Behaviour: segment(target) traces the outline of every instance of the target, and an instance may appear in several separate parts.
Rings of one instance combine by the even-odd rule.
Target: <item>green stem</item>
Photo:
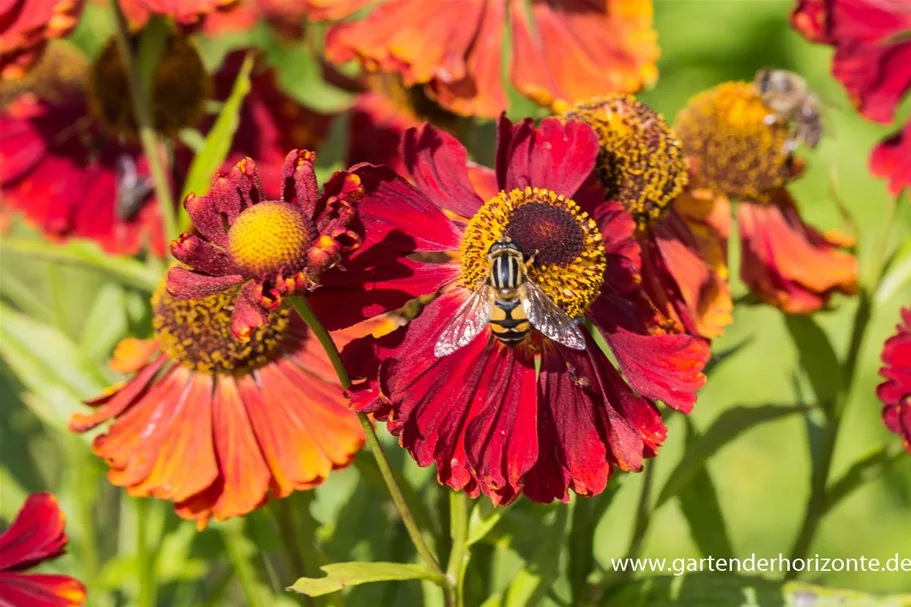
[[[464,577],[470,557],[470,553],[467,541],[468,529],[468,497],[462,492],[449,491],[450,511],[450,533],[452,540],[452,546],[447,567],[446,574],[451,584],[455,586],[455,604],[459,607],[463,604]]]
[[[140,607],[154,607],[157,603],[157,585],[154,578],[154,555],[150,545],[147,532],[149,515],[147,498],[134,498],[137,532],[137,545],[139,596],[138,603]]]
[[[114,35],[119,48],[128,81],[135,119],[141,144],[148,163],[162,217],[164,233],[169,240],[178,237],[178,228],[175,206],[166,172],[159,152],[160,148],[153,122],[148,92],[139,75],[139,67],[132,51],[129,38],[129,29],[119,4],[118,0],[112,0],[112,6],[115,19]]]
[[[236,520],[223,524],[222,529],[222,535],[228,557],[231,562],[245,598],[245,604],[249,607],[259,607],[266,604],[262,599],[260,587],[257,577],[257,573],[247,557],[245,547],[245,540],[241,527],[242,521]]]
[[[398,485],[396,482],[373,425],[365,414],[358,412],[358,417],[363,428],[367,443],[394,502],[418,553],[432,571],[443,578],[444,574],[438,562],[427,546]],[[343,389],[350,389],[352,384],[339,352],[329,332],[319,320],[304,296],[297,296],[290,299],[291,304],[308,326],[323,347],[337,375]],[[447,582],[443,591],[451,590]]]
[[[310,576],[312,567],[308,570],[307,563],[317,564],[314,558],[305,559],[301,545],[302,539],[296,528],[295,518],[288,498],[274,501],[271,508],[274,515],[283,547],[293,570],[294,577],[303,576]],[[314,606],[313,597],[305,596],[304,600],[306,605]],[[306,514],[309,518],[309,510]]]
[[[654,481],[655,459],[645,463],[644,476],[636,511],[634,530],[626,556],[627,559],[636,559],[640,555],[651,519],[651,492]],[[632,572],[623,572],[619,575],[624,578],[629,576]]]

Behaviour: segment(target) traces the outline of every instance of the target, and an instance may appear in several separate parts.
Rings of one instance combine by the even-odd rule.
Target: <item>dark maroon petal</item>
[[[402,146],[404,163],[417,186],[438,206],[467,218],[472,217],[484,202],[475,191],[468,176],[467,165],[467,152],[460,142],[452,136],[425,123],[422,127],[409,129],[404,135]]]
[[[601,231],[606,254],[607,266],[603,291],[615,293],[627,293],[635,289],[640,281],[639,277],[641,264],[640,247],[634,238],[635,230],[635,221],[630,213],[626,211],[619,202],[605,201],[594,209],[593,216]]]
[[[49,493],[37,493],[29,496],[10,527],[0,537],[0,571],[15,571],[28,569],[42,561],[55,558],[64,552],[67,541],[67,537],[64,528],[65,517],[61,511],[54,496]]]
[[[197,299],[220,293],[233,286],[241,284],[245,279],[239,275],[213,276],[207,276],[195,273],[181,267],[174,267],[169,270],[167,277],[167,288],[169,293],[178,300]]]
[[[606,331],[605,336],[629,385],[638,393],[651,399],[661,400],[671,407],[688,413],[696,402],[696,391],[704,385],[705,379],[702,370],[711,354],[707,344],[688,335],[643,335],[632,332],[616,325],[613,331]]]
[[[250,280],[240,291],[236,299],[235,306],[232,316],[231,330],[239,340],[248,340],[254,329],[265,324],[268,320],[269,311],[262,306],[262,286]]]
[[[314,163],[317,156],[312,152],[304,150],[293,150],[287,154],[281,169],[282,200],[299,206],[307,217],[315,217],[319,196],[319,190],[314,168]]]
[[[184,206],[195,229],[206,239],[218,246],[224,248],[228,247],[228,234],[225,228],[225,219],[215,207],[213,195],[197,197],[191,193],[184,201]],[[222,181],[221,188],[226,186]]]
[[[347,171],[336,171],[324,185],[323,193],[318,202],[314,218],[318,231],[322,234],[329,234],[334,236],[340,232],[346,230],[355,218],[357,205],[364,194],[364,187],[359,177]],[[359,234],[356,238],[356,243],[359,243],[363,236]]]
[[[172,255],[178,260],[192,267],[195,271],[214,276],[220,276],[236,274],[238,270],[228,255],[218,248],[195,235],[185,233],[176,240],[172,241],[170,247]]]
[[[554,117],[544,119],[536,130],[530,118],[513,126],[504,115],[500,119],[496,169],[499,188],[508,191],[516,188],[537,187],[551,190],[572,198],[589,177],[595,166],[599,150],[598,136],[590,127],[579,121],[562,122]]]

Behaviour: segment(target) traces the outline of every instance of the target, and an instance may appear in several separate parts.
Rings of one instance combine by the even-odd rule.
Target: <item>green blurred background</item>
[[[0,262],[3,298],[0,389],[0,518],[11,519],[29,491],[55,491],[69,517],[71,554],[48,568],[78,575],[95,591],[89,605],[132,604],[137,596],[137,570],[152,566],[163,587],[158,596],[161,605],[239,605],[245,602],[232,580],[228,562],[245,556],[260,573],[264,592],[287,585],[297,576],[281,561],[279,535],[268,513],[260,511],[227,531],[243,535],[248,555],[228,554],[217,528],[196,535],[191,524],[179,521],[163,503],[139,506],[103,482],[104,466],[88,453],[86,438],[69,436],[64,427],[67,416],[79,407],[77,399],[96,395],[112,377],[102,366],[120,334],[149,332],[145,293],[102,281],[96,273],[55,266],[6,253]],[[888,199],[884,182],[873,178],[866,167],[869,149],[891,129],[865,122],[852,110],[840,85],[830,77],[831,49],[807,43],[787,26],[793,2],[772,0],[656,0],[654,17],[662,50],[660,81],[641,97],[671,119],[693,94],[727,80],[750,79],[759,67],[782,67],[802,73],[826,102],[826,138],[809,156],[809,168],[792,188],[805,219],[824,230],[842,227],[829,175],[836,175],[837,193],[857,223],[862,279],[870,275],[873,251],[884,236],[882,221]],[[800,524],[808,494],[810,470],[806,424],[799,415],[749,430],[714,456],[709,467],[736,556],[787,556]],[[768,307],[743,304],[735,309],[735,321],[715,347],[717,353],[745,344],[736,354],[717,363],[690,419],[701,431],[734,406],[812,402],[812,391],[802,371],[782,314]],[[323,553],[313,560],[408,560],[413,553],[375,477],[367,483],[354,468],[332,475],[323,488],[291,499],[291,510],[309,507],[322,528],[299,531],[303,540],[315,533]],[[809,553],[828,557],[911,558],[911,460],[908,456],[846,499],[825,520]],[[900,441],[884,429],[875,393],[881,346],[898,321],[898,308],[911,302],[911,285],[903,284],[877,305],[863,345],[856,382],[835,455],[834,479],[860,457],[881,445]],[[524,558],[555,548],[533,533],[536,524],[558,525],[566,507],[518,504],[486,544],[476,547],[467,585],[475,597],[502,590],[522,575],[548,576],[565,565],[565,558],[518,573]],[[643,475],[616,476],[617,495],[596,530],[595,553],[603,569],[626,552]],[[642,553],[643,557],[701,557],[675,499],[656,513]],[[875,592],[911,591],[911,574],[844,572],[804,575],[801,579],[826,585]],[[348,597],[348,605],[419,604],[421,588],[414,582],[356,588]],[[857,300],[837,296],[830,310],[814,315],[843,357]],[[666,413],[670,436],[656,461],[656,487],[661,488],[683,452],[685,429],[680,414]],[[429,510],[437,512],[440,493],[429,471],[418,469],[395,447],[389,451],[410,480],[422,486]],[[298,97],[322,108],[339,100],[334,92],[315,89],[308,82],[295,88]],[[151,564],[138,555],[137,515],[150,522],[146,540],[158,548]],[[911,205],[902,202],[891,247],[911,237]],[[84,24],[75,39],[92,52],[98,49],[97,33]],[[280,69],[287,74],[299,74],[299,56],[286,55]],[[565,576],[550,589],[557,595],[567,596]],[[335,128],[329,147],[338,150],[343,132]],[[738,242],[732,237],[731,266],[736,269]],[[746,293],[733,270],[734,295]],[[487,566],[493,573],[489,580],[479,571]],[[105,20],[93,13],[99,32]],[[905,102],[901,116],[908,116],[910,104]],[[287,596],[279,604],[297,604]]]

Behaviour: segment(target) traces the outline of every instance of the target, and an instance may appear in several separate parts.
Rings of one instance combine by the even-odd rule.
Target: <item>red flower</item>
[[[688,412],[704,379],[701,373],[708,351],[689,335],[649,335],[639,311],[638,248],[632,237],[635,221],[617,204],[602,204],[602,192],[583,188],[599,155],[597,136],[584,123],[547,118],[537,130],[529,119],[515,126],[504,118],[500,123],[494,196],[485,202],[476,191],[466,165],[467,153],[457,140],[428,126],[408,131],[402,148],[415,187],[385,167],[362,165],[351,169],[362,181],[366,194],[358,208],[365,227],[365,242],[346,264],[346,272],[330,272],[310,299],[329,326],[342,326],[399,306],[420,295],[431,298],[415,321],[384,338],[357,342],[344,353],[353,370],[367,379],[355,390],[355,406],[380,418],[421,466],[436,464],[439,481],[474,496],[484,492],[496,503],[508,503],[523,493],[535,501],[568,500],[568,489],[590,496],[603,490],[612,469],[641,470],[642,458],[654,456],[666,433],[652,398]],[[462,307],[490,274],[489,249],[506,236],[513,251],[525,252],[528,277],[559,312],[553,314],[591,323],[603,335],[626,379],[612,366],[584,325],[560,331],[544,328],[539,304],[529,308],[539,323],[514,347],[495,337],[486,322],[464,335],[463,346],[441,353],[441,334],[460,319],[475,323],[478,317]],[[474,182],[490,185],[482,173]],[[502,323],[501,331],[522,323]],[[476,310],[490,309],[485,299]],[[491,318],[507,313],[500,307]],[[543,337],[540,327],[556,338]]]
[[[69,34],[77,23],[83,4],[82,0],[7,0],[0,5],[0,78],[6,79],[22,77],[41,55],[49,39],[63,37]]]
[[[808,40],[832,45],[835,49],[832,66],[833,75],[842,83],[862,115],[873,121],[887,124],[892,122],[903,97],[911,88],[911,6],[906,0],[801,0],[792,15],[792,23]],[[871,168],[875,175],[891,179],[890,190],[896,196],[911,180],[911,170],[898,160],[909,155],[901,156],[903,135],[896,134],[878,146],[871,157]]]
[[[791,133],[788,123],[766,121],[771,112],[751,83],[732,81],[696,95],[678,116],[676,130],[690,159],[692,170],[714,194],[708,198],[721,208],[727,209],[729,196],[738,199],[737,213],[741,244],[741,278],[760,299],[789,313],[809,313],[825,306],[834,293],[855,293],[857,281],[857,260],[844,247],[844,242],[824,236],[803,222],[785,186],[799,174],[800,164],[789,151]],[[730,214],[722,210],[704,214],[705,219],[697,222],[702,224],[704,234],[717,233],[719,251],[727,251],[725,242],[730,229]]]
[[[159,255],[164,255],[165,244],[158,207],[153,197],[147,164],[137,144],[122,143],[106,134],[101,122],[90,115],[77,73],[85,67],[82,57],[66,51],[57,63],[49,52],[45,60],[62,68],[54,74],[58,78],[73,78],[74,82],[39,83],[36,90],[42,97],[26,93],[0,111],[0,184],[4,206],[20,211],[50,237],[60,239],[75,237],[93,239],[111,253],[133,254],[146,246]]]
[[[906,449],[911,453],[911,307],[902,310],[902,321],[897,327],[897,332],[885,342],[882,354],[883,367],[879,371],[886,380],[878,386],[877,393],[880,400],[884,403],[883,418],[886,427],[900,436]]]
[[[347,164],[351,165],[363,162],[388,166],[401,174],[407,170],[401,157],[399,145],[403,135],[409,128],[420,125],[420,121],[402,111],[388,98],[378,92],[367,92],[359,96],[350,113]]]
[[[83,584],[68,576],[44,574],[30,574],[22,572],[45,561],[55,559],[64,553],[68,538],[64,530],[65,518],[52,494],[46,493],[38,493],[30,495],[10,527],[0,535],[0,605],[12,607],[74,607],[85,604],[86,590]]]
[[[174,501],[177,514],[204,526],[213,515],[218,520],[244,515],[267,502],[269,493],[278,498],[322,484],[331,470],[347,466],[364,442],[359,420],[349,409],[324,351],[298,316],[287,308],[272,313],[252,334],[249,342],[241,342],[231,334],[231,296],[221,293],[190,301],[175,300],[162,287],[153,298],[154,340],[126,339],[117,348],[111,365],[121,373],[135,374],[125,383],[89,403],[96,411],[72,416],[70,428],[81,433],[113,419],[106,432],[94,440],[93,451],[110,465],[108,480],[136,496],[149,496]],[[335,337],[345,343],[351,334],[343,332]]]
[[[683,332],[706,339],[719,338],[725,326],[731,322],[733,305],[727,283],[727,273],[718,239],[697,236],[680,214],[679,208],[688,207],[688,213],[697,212],[706,193],[691,182],[681,144],[662,116],[630,95],[610,95],[573,106],[562,113],[565,118],[582,120],[591,126],[599,136],[600,152],[596,169],[607,199],[620,202],[637,221],[636,237],[642,249],[642,287],[658,314],[656,330]]]
[[[249,158],[241,159],[229,173],[222,173],[214,179],[210,194],[203,196],[188,195],[183,203],[197,231],[185,233],[171,243],[171,253],[189,268],[175,267],[168,272],[168,291],[179,299],[196,299],[239,288],[232,318],[232,329],[239,339],[249,339],[252,330],[266,322],[270,311],[279,308],[283,296],[312,289],[322,272],[336,264],[343,254],[358,247],[359,236],[347,226],[355,217],[354,203],[362,193],[359,177],[346,172],[335,173],[320,196],[314,171],[315,153],[293,149],[287,156],[281,171],[281,199],[269,199],[263,191],[254,161]]]
[[[327,55],[334,61],[360,60],[367,68],[401,73],[407,86],[426,85],[427,93],[446,108],[458,114],[494,117],[508,104],[501,76],[501,55],[507,16],[511,25],[511,82],[520,92],[546,106],[558,100],[572,101],[610,92],[634,92],[657,78],[655,63],[659,53],[652,24],[651,0],[534,0],[529,4],[524,0],[465,0],[445,2],[434,0],[389,0],[374,10],[365,20],[335,26],[327,36]],[[323,0],[322,5],[351,5],[351,0],[333,3]]]
[[[230,9],[239,0],[117,0],[131,28],[137,30],[145,26],[151,16],[157,15],[169,18],[182,25],[197,25],[207,15],[216,11]]]
[[[890,193],[897,198],[903,189],[911,186],[911,119],[902,131],[894,134],[879,143],[874,149],[870,157],[870,170],[875,176],[888,179]]]

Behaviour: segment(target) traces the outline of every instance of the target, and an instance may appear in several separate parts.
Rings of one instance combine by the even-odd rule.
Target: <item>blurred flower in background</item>
[[[564,118],[581,120],[590,125],[598,135],[600,148],[597,170],[606,200],[620,202],[636,221],[636,237],[642,252],[642,287],[659,316],[656,329],[689,334],[706,339],[718,338],[732,319],[733,304],[727,283],[727,272],[723,263],[718,263],[723,254],[717,238],[702,238],[690,228],[674,205],[689,204],[680,199],[698,196],[698,189],[690,186],[686,160],[680,142],[660,114],[629,95],[615,95],[595,99],[571,106],[562,113]]]
[[[49,39],[60,38],[69,34],[77,24],[83,4],[83,0],[9,0],[0,4],[0,79],[13,79],[23,77],[41,55]]]
[[[874,122],[892,125],[900,102],[911,88],[911,3],[904,0],[800,0],[791,17],[793,27],[811,41],[833,46],[835,50],[832,65],[833,76],[842,83],[861,115]],[[874,150],[870,158],[870,168],[875,175],[888,180],[890,192],[896,197],[906,187],[911,186],[911,120],[902,130],[881,142]]]
[[[29,496],[11,526],[0,535],[0,605],[12,607],[75,607],[85,604],[86,590],[83,584],[68,576],[24,572],[44,562],[54,559],[64,554],[68,540],[65,530],[65,517],[51,493],[36,493]]]
[[[509,21],[511,38],[509,78],[515,89],[544,106],[559,100],[572,102],[611,92],[634,92],[656,81],[659,51],[652,25],[652,0],[606,0],[598,3],[587,0],[463,0],[440,3],[436,0],[391,0],[378,4],[366,18],[334,25],[327,35],[326,52],[331,61],[344,62],[356,59],[369,71],[379,70],[400,73],[406,86],[425,85],[426,94],[456,114],[494,117],[507,108],[507,92],[502,79],[503,46]],[[316,19],[345,17],[372,2],[347,0],[311,2],[310,17]]]
[[[292,149],[280,170],[280,199],[269,199],[262,188],[254,161],[249,158],[242,159],[230,171],[217,175],[207,196],[188,195],[183,203],[195,228],[171,242],[171,253],[188,267],[173,267],[168,274],[168,291],[179,299],[197,299],[229,291],[232,303],[232,332],[240,339],[250,339],[253,330],[268,322],[269,314],[281,305],[283,296],[315,289],[321,273],[338,263],[342,255],[358,247],[362,236],[348,228],[355,216],[355,204],[363,193],[358,176],[342,171],[337,172],[320,193],[314,171],[315,153]]]
[[[906,449],[911,453],[911,306],[901,311],[902,320],[896,328],[896,333],[885,342],[881,357],[884,366],[880,369],[880,373],[886,380],[878,386],[877,393],[884,406],[882,413],[886,427],[900,436]]]
[[[643,458],[654,456],[667,433],[652,399],[661,399],[672,407],[688,412],[704,379],[701,372],[709,351],[687,335],[649,335],[638,308],[638,248],[632,239],[635,222],[617,203],[604,203],[601,190],[582,190],[595,166],[599,150],[596,133],[580,122],[547,118],[538,130],[529,119],[515,125],[501,118],[495,178],[498,193],[485,202],[471,183],[465,150],[457,140],[429,126],[408,131],[403,145],[404,159],[416,188],[384,168],[365,166],[351,168],[364,184],[365,196],[359,209],[384,208],[384,221],[373,230],[342,276],[326,276],[329,296],[346,281],[352,292],[360,285],[359,308],[319,307],[320,291],[311,299],[330,324],[346,314],[367,314],[377,306],[395,304],[394,292],[404,300],[439,293],[408,326],[381,339],[356,342],[344,353],[355,374],[366,378],[354,395],[356,407],[383,420],[420,466],[436,464],[439,481],[474,497],[483,492],[496,504],[507,504],[522,494],[536,501],[569,500],[568,489],[587,496],[603,492],[612,469],[641,470]],[[441,353],[437,346],[444,328],[477,323],[471,292],[490,274],[488,250],[505,235],[522,251],[534,251],[527,275],[568,318],[589,318],[601,331],[626,378],[622,378],[581,324],[578,328],[580,343],[572,348],[534,331],[513,347],[492,338],[485,322],[452,352]],[[440,253],[458,253],[443,262]],[[375,261],[359,263],[358,255]]]
[[[282,499],[295,490],[308,490],[324,482],[331,470],[347,466],[364,443],[362,430],[355,414],[350,411],[324,351],[295,311],[283,309],[270,313],[245,342],[237,339],[231,331],[232,295],[220,293],[193,300],[178,300],[169,295],[162,283],[152,300],[154,340],[127,339],[120,343],[111,362],[113,369],[133,377],[88,404],[96,411],[72,416],[69,428],[82,433],[113,419],[106,432],[94,440],[93,451],[110,465],[109,480],[134,495],[174,501],[177,514],[204,527],[212,516],[219,520],[244,515],[265,503],[269,494]],[[343,331],[335,336],[343,344],[350,338]]]
[[[696,95],[678,115],[675,126],[696,177],[719,195],[714,203],[727,208],[726,196],[737,200],[736,211],[741,242],[740,276],[756,297],[789,313],[806,314],[824,307],[835,292],[855,293],[857,280],[857,261],[845,248],[845,242],[823,234],[804,223],[786,186],[800,174],[801,164],[793,155],[792,125],[785,121],[768,119],[775,114],[764,102],[754,84],[749,82],[728,82]],[[716,222],[714,232],[724,239],[729,232],[730,213],[720,212],[710,214]]]
[[[217,11],[229,10],[237,4],[237,0],[117,0],[132,30],[138,30],[145,26],[151,17],[156,15],[168,18],[183,26],[194,26],[199,24],[205,16]]]

